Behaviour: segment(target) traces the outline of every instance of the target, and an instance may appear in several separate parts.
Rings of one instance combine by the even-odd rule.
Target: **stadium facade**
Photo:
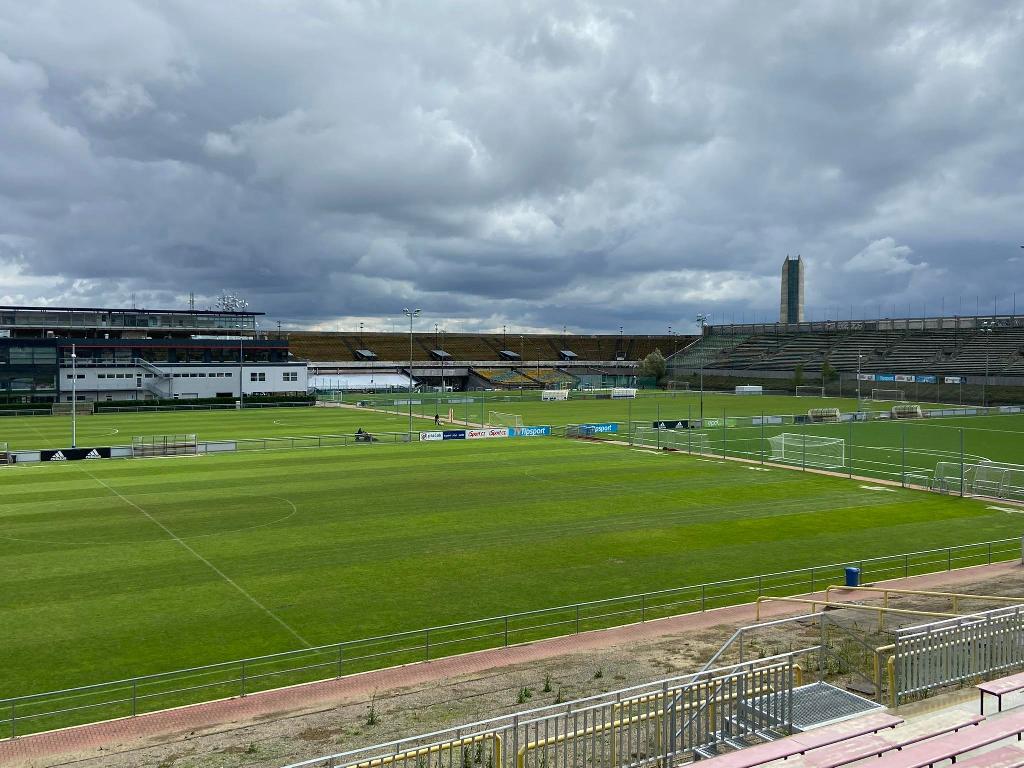
[[[307,393],[307,365],[291,359],[286,338],[271,338],[258,332],[256,318],[264,313],[211,310],[166,310],[0,306],[0,400],[11,402],[71,402],[73,389],[79,401],[134,401],[291,394]]]

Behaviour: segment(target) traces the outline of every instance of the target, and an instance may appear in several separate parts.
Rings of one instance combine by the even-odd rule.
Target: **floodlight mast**
[[[76,422],[77,406],[77,389],[76,346],[72,344],[71,360],[72,362],[72,422],[71,448],[77,448],[77,426]]]
[[[412,393],[413,381],[413,320],[420,315],[422,310],[418,308],[411,310],[408,308],[403,308],[403,312],[409,319],[409,361],[408,384],[408,430],[410,443],[412,439],[413,425]]]
[[[225,291],[217,298],[216,309],[221,312],[230,313],[241,313],[248,307],[248,301],[237,295]],[[239,332],[239,409],[244,408],[244,356],[242,319],[238,317],[237,324]]]
[[[700,418],[702,429],[703,427],[704,391],[703,383],[704,363],[703,351],[700,357]],[[696,317],[696,322],[700,329],[700,335],[703,340],[704,330],[706,326],[708,317],[706,313],[698,313]]]

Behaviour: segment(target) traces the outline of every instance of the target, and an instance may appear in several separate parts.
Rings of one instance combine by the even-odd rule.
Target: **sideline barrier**
[[[490,649],[747,603],[765,596],[790,596],[814,592],[839,580],[847,566],[858,566],[866,581],[877,581],[1022,559],[1022,539],[1010,538],[952,547],[848,561],[559,606],[249,658],[0,700],[0,732],[9,737],[236,696],[290,685],[339,678],[347,675],[464,653]]]

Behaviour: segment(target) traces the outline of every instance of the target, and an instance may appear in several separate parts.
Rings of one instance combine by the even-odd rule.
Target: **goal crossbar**
[[[513,413],[494,411],[488,411],[487,424],[493,426],[509,426],[516,427],[523,426],[523,421],[521,415]]]
[[[799,433],[782,433],[768,438],[768,442],[771,448],[771,459],[777,461],[819,467],[841,467],[845,465],[845,439]]]

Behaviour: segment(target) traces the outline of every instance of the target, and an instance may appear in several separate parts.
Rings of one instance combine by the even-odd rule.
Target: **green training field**
[[[457,442],[10,467],[0,469],[0,623],[3,627],[0,696],[24,694],[498,614],[820,563],[1021,535],[1024,519],[977,501],[897,489],[878,491],[849,480],[599,443],[540,438],[527,440]]]
[[[343,407],[289,407],[285,408],[250,408],[242,410],[201,410],[101,413],[78,416],[77,421],[77,443],[82,446],[130,445],[132,436],[192,433],[209,440],[335,434],[352,434],[359,428],[375,433],[408,432],[407,415]],[[34,448],[61,448],[70,446],[71,416],[12,416],[0,418],[0,442],[7,442],[11,449]],[[433,413],[428,419],[414,416],[414,430],[431,428]]]

